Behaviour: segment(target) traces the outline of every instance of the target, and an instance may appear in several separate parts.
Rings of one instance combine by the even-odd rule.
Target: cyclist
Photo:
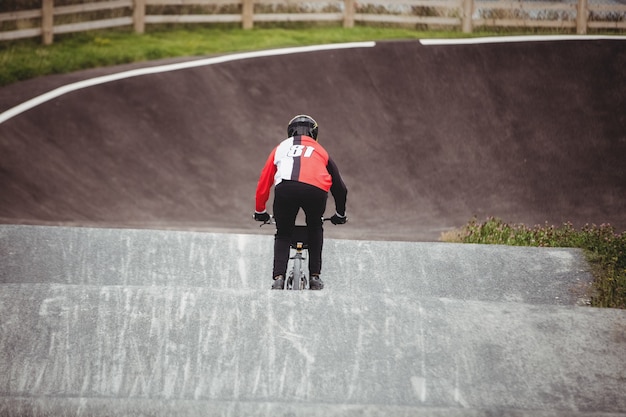
[[[347,189],[334,162],[323,147],[317,142],[318,132],[318,123],[309,115],[297,115],[289,121],[287,131],[288,137],[272,150],[261,172],[256,191],[255,220],[266,222],[270,220],[266,207],[272,185],[275,185],[274,194],[273,210],[277,228],[274,245],[273,283],[272,289],[284,289],[285,277],[290,251],[291,236],[294,230],[297,214],[301,207],[305,214],[308,236],[310,290],[321,290],[324,286],[320,276],[322,261],[323,233],[323,217],[326,207],[328,192],[332,193],[335,203],[335,213],[330,219],[333,224],[343,224],[347,222],[346,211]]]

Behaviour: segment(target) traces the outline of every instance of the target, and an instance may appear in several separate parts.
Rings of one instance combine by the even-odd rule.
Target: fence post
[[[145,18],[146,0],[134,0],[133,17],[134,30],[136,33],[143,34],[145,31]]]
[[[252,29],[253,27],[254,0],[243,0],[242,9],[242,25],[243,29]]]
[[[471,33],[473,30],[473,20],[474,4],[474,0],[462,0],[463,13],[462,22],[462,31],[465,33]]]
[[[53,43],[53,34],[54,16],[54,0],[42,0],[42,39],[44,45],[49,45]]]
[[[587,33],[588,10],[588,0],[578,0],[577,13],[577,33],[583,35]]]
[[[343,27],[346,28],[350,28],[354,27],[355,4],[355,0],[344,0],[344,18]]]

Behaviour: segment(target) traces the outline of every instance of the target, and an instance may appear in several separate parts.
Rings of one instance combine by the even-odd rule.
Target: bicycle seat
[[[306,225],[296,225],[292,234],[290,246],[295,249],[297,248],[297,243],[300,242],[303,244],[302,248],[307,250],[308,246],[308,231]]]

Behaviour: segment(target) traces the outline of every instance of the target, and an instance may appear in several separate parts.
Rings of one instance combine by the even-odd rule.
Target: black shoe
[[[284,276],[280,275],[276,277],[274,277],[274,280],[272,284],[272,290],[283,290],[285,281]]]
[[[309,286],[310,290],[321,290],[324,288],[324,284],[322,280],[320,279],[319,275],[311,275]]]

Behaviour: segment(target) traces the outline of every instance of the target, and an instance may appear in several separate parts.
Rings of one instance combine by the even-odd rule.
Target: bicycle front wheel
[[[292,289],[295,290],[300,290],[305,288],[302,288],[302,261],[300,258],[296,257],[294,260],[293,269],[293,276]]]

